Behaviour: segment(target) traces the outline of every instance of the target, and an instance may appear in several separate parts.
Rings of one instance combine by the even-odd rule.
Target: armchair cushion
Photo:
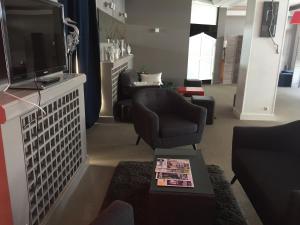
[[[292,154],[287,151],[275,152],[271,152],[267,150],[255,149],[237,149],[233,155],[233,168],[241,183],[257,211],[263,216],[264,220],[273,225],[278,224],[286,224],[285,215],[288,209],[291,192],[296,189],[300,189],[300,180],[296,178],[299,177],[300,165],[300,158],[296,154]]]
[[[198,125],[195,123],[178,116],[174,114],[162,114],[164,115],[159,115],[159,123],[160,137],[164,138],[180,136],[190,134],[196,133],[198,129]]]
[[[124,87],[128,87],[132,86],[134,82],[138,82],[139,81],[137,72],[133,70],[125,70],[127,71],[123,71],[120,76],[120,81],[122,86]]]

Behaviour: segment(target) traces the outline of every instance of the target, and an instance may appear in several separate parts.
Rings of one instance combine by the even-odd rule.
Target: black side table
[[[212,125],[214,121],[215,115],[214,117],[215,109],[215,101],[213,97],[211,96],[192,96],[191,101],[193,104],[204,107],[207,109],[207,118],[206,123],[210,125]]]
[[[213,225],[215,218],[215,213],[216,203],[215,196],[209,177],[206,165],[205,164],[201,152],[197,151],[177,149],[171,150],[161,150],[156,150],[154,164],[157,158],[188,159],[190,160],[195,187],[193,188],[158,187],[156,184],[155,171],[153,171],[153,175],[149,192],[149,225],[206,225]]]

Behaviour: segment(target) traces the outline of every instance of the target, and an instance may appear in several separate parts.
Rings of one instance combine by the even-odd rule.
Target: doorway
[[[212,82],[213,78],[215,62],[216,42],[217,35],[217,31],[218,7],[211,4],[195,1],[192,2],[191,23],[191,28],[189,44],[188,69],[187,75],[187,79],[191,80],[194,79],[204,81]]]

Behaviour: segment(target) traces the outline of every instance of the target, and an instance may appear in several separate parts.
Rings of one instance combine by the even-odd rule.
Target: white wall
[[[227,16],[226,18],[225,33],[225,37],[236,36],[243,35],[244,31],[245,22],[246,18],[245,16]]]
[[[296,27],[295,41],[293,49],[294,49],[293,53],[292,62],[292,68],[294,71],[294,73],[292,83],[292,87],[297,88],[299,88],[300,84],[300,27],[298,24]]]
[[[248,2],[248,6],[245,26],[239,77],[237,90],[237,94],[235,112],[240,119],[259,120],[273,119],[277,88],[278,79],[280,67],[281,55],[276,53],[272,42],[270,38],[263,38],[259,37],[262,18],[264,0],[253,0]],[[289,0],[280,0],[276,37],[274,38],[280,47],[280,52],[282,52],[284,40],[285,29],[287,18],[289,4]]]
[[[127,30],[128,40],[133,49],[133,53],[135,56],[134,63],[135,69],[139,71],[144,67],[146,67],[146,71],[152,73],[163,72],[163,79],[166,81],[170,81],[177,85],[182,85],[187,75],[188,54],[190,27],[191,8],[192,0],[126,0],[126,10],[128,14],[127,25]],[[159,27],[161,32],[157,33],[154,32],[154,27]]]
[[[284,47],[283,51],[283,55],[281,65],[281,70],[282,70],[286,67],[289,69],[293,69],[293,64],[292,66],[294,48],[296,47],[295,44],[295,40],[297,28],[297,25],[293,25],[289,23],[287,23],[286,33]]]

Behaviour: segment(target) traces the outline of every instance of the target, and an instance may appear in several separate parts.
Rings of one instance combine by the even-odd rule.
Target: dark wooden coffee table
[[[156,150],[154,163],[156,162],[156,158],[188,159],[190,160],[194,183],[195,187],[193,188],[158,187],[156,184],[155,171],[153,173],[149,194],[149,224],[154,225],[200,225],[212,225],[214,221],[216,204],[215,195],[211,184],[206,166],[200,151],[196,151],[184,149],[171,149],[165,150],[160,149]]]

